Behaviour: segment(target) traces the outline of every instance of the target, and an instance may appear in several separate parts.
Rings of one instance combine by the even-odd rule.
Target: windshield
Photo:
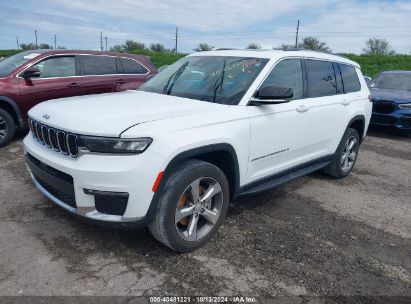
[[[411,73],[402,73],[404,74],[398,73],[389,73],[385,74],[381,74],[378,76],[373,80],[372,81],[369,86],[371,88],[387,89],[398,90],[411,90]]]
[[[193,56],[183,58],[166,68],[160,73],[151,79],[142,86],[139,90],[144,91],[181,97],[222,104],[233,105],[237,105],[252,83],[261,71],[268,61],[268,59],[244,57],[212,56]]]
[[[0,62],[0,77],[5,76],[9,74],[16,69],[25,63],[41,54],[35,51],[29,51],[27,52],[23,52],[7,58],[1,61]]]

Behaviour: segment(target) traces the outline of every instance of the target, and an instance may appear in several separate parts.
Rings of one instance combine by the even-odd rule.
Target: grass
[[[411,55],[364,55],[346,54],[342,55],[360,64],[363,74],[367,76],[373,77],[382,71],[387,70],[411,70]]]
[[[362,69],[363,74],[372,77],[384,70],[411,70],[411,55],[365,55],[345,54],[341,54],[344,56],[360,64]],[[153,64],[158,68],[162,66],[171,64],[187,54],[162,53],[145,50],[141,51],[131,51],[132,54],[139,54],[149,56]],[[18,50],[0,50],[0,57],[13,55],[19,52]]]

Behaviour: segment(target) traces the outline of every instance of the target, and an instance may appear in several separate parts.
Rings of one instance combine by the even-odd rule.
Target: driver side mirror
[[[290,102],[293,97],[293,92],[292,88],[276,85],[265,85],[259,89],[257,93],[254,97],[250,99],[251,105],[275,104],[281,103],[285,103]]]
[[[28,68],[20,75],[24,78],[27,79],[38,77],[40,76],[40,69],[37,67],[33,66]]]

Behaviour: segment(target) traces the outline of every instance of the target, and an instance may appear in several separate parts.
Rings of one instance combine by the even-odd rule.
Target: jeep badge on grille
[[[41,116],[47,120],[51,117],[50,116],[46,114],[43,114],[45,115]]]

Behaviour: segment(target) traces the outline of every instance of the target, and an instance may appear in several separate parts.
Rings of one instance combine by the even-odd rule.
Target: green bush
[[[411,70],[411,55],[364,55],[346,54],[342,54],[342,56],[346,57],[358,63],[361,67],[361,69],[364,75],[372,77],[384,70]]]
[[[145,55],[150,57],[152,63],[158,68],[165,65],[169,65],[173,63],[179,59],[185,56],[186,56],[186,54],[174,53],[162,53],[158,52],[148,51],[138,50],[140,51],[132,51],[128,53],[140,55]]]

